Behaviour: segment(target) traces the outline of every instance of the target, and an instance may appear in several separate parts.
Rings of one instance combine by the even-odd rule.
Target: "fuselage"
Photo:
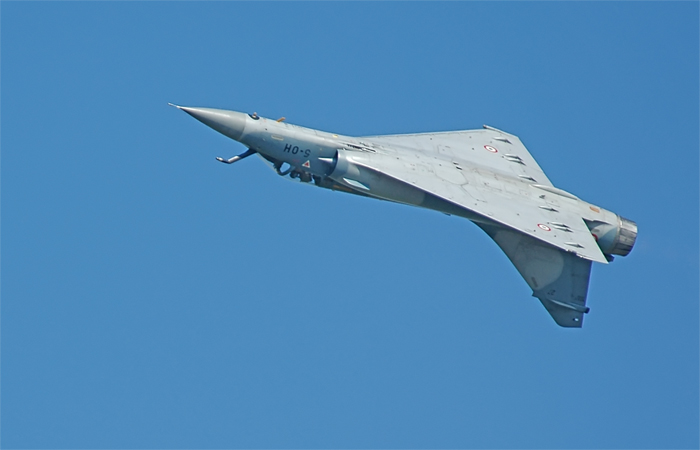
[[[563,209],[574,212],[583,218],[605,254],[628,254],[636,235],[636,225],[614,213],[586,202],[571,194],[549,185],[541,185],[528,178],[481,164],[468,153],[435,151],[437,149],[420,149],[399,145],[386,145],[380,140],[374,140],[370,137],[359,138],[321,131],[269,119],[257,115],[219,109],[178,107],[200,121],[258,153],[273,164],[278,173],[326,188],[425,208],[466,218],[480,224],[498,226],[491,218],[444,198],[433,195],[407,181],[389,175],[398,166],[409,166],[416,172],[422,171],[438,178],[449,175],[445,182],[456,173],[454,169],[459,169],[465,189],[479,184],[478,189],[469,189],[475,201],[479,201],[479,189],[497,189],[499,195],[542,199],[540,208]]]

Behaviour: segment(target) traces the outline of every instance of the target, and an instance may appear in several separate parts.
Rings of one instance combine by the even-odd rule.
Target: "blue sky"
[[[1,9],[2,290],[1,317],[1,442],[3,448],[697,448],[699,428],[698,187],[699,12],[697,2],[455,3],[276,3],[2,2]],[[228,167],[213,158],[238,154],[243,148],[172,108],[166,102],[246,111],[336,133],[366,135],[479,128],[484,122],[519,136],[555,185],[637,222],[641,233],[630,256],[593,269],[584,329],[558,328],[496,245],[470,222],[432,212],[322,190],[281,179],[256,157]]]

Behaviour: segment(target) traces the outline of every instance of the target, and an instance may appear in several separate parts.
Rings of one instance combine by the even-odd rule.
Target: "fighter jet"
[[[636,223],[584,200],[553,185],[517,136],[486,125],[477,130],[355,137],[331,133],[289,124],[282,118],[275,120],[252,114],[219,109],[172,105],[224,135],[245,145],[249,150],[229,159],[217,158],[221,163],[231,164],[255,154],[267,160],[278,174],[323,188],[430,209],[470,220],[486,232],[504,252],[557,324],[563,327],[582,328],[584,314],[589,312],[586,302],[592,262],[606,264],[613,260],[613,255],[627,256],[635,244],[638,228]]]

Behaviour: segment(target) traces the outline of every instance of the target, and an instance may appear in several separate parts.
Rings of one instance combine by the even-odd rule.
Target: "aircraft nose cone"
[[[199,121],[221,133],[235,140],[239,140],[244,132],[247,115],[240,112],[210,108],[192,107],[185,107],[176,105],[172,105],[179,109],[184,111]]]

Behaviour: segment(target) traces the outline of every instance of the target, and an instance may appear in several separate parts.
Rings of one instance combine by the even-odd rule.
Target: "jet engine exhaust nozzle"
[[[619,229],[617,240],[611,252],[609,253],[623,256],[627,256],[635,245],[638,229],[637,224],[633,221],[618,215],[620,220]]]

